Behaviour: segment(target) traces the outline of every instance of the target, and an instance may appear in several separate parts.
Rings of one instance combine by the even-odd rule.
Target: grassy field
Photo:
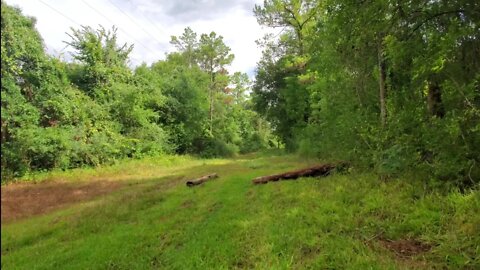
[[[61,180],[73,185],[90,181],[117,181],[121,187],[101,196],[69,205],[45,214],[4,222],[1,229],[1,269],[409,269],[422,268],[478,269],[480,265],[480,197],[478,191],[465,193],[453,192],[442,194],[426,187],[413,179],[379,180],[374,175],[352,172],[348,174],[336,174],[323,178],[305,178],[294,181],[282,181],[256,186],[251,183],[252,178],[259,176],[307,166],[319,161],[299,159],[293,156],[251,156],[229,159],[204,160],[185,157],[169,157],[125,162],[109,167],[61,172],[46,173],[33,177],[38,187]],[[197,187],[187,188],[184,180],[213,172],[218,173],[221,177]]]

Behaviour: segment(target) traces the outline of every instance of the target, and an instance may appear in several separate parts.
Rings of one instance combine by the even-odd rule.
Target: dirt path
[[[50,212],[76,202],[85,201],[93,198],[113,191],[121,187],[123,185],[116,181],[97,181],[85,183],[49,182],[34,184],[12,184],[1,187],[1,223],[4,223],[23,218]]]

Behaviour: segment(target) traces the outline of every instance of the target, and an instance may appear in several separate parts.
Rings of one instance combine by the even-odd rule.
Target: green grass
[[[478,191],[463,194],[456,192],[441,194],[428,189],[413,180],[401,179],[380,182],[374,175],[357,173],[346,175],[337,174],[324,178],[283,181],[257,186],[251,185],[251,179],[258,176],[306,166],[314,161],[305,161],[292,156],[263,157],[246,156],[228,160],[204,160],[178,157],[155,160],[132,161],[106,168],[52,173],[42,178],[55,179],[82,177],[86,179],[107,178],[126,182],[125,187],[106,196],[49,214],[2,225],[1,234],[2,269],[353,269],[468,268],[474,269],[480,266],[480,199]],[[403,239],[416,239],[433,246],[428,252],[409,258],[400,258],[380,244],[379,238],[394,240]],[[216,171],[221,177],[194,188],[186,188],[184,179]]]

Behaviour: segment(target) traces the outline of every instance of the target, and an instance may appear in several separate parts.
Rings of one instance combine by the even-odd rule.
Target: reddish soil
[[[431,245],[421,242],[417,240],[409,239],[402,239],[400,240],[379,240],[382,246],[383,246],[389,250],[394,252],[397,256],[403,258],[407,258],[427,252],[431,249]]]
[[[80,183],[52,182],[48,182],[36,184],[12,184],[1,187],[1,223],[5,223],[11,221],[32,216],[50,212],[68,205],[74,203],[88,200],[101,195],[108,193],[121,187],[120,182],[100,181],[94,181],[96,182]]]

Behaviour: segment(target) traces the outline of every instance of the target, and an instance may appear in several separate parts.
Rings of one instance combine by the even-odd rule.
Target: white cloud
[[[109,29],[113,24],[119,28],[118,37],[120,42],[134,43],[135,47],[130,56],[133,65],[137,65],[142,62],[151,63],[164,58],[165,54],[175,49],[169,44],[171,35],[179,35],[183,33],[183,29],[189,26],[199,34],[214,31],[219,35],[223,36],[226,44],[231,47],[232,51],[235,55],[235,59],[230,68],[231,72],[237,71],[246,72],[252,77],[252,72],[261,55],[261,49],[256,46],[255,41],[263,36],[267,32],[258,25],[252,11],[255,3],[261,3],[261,0],[243,0],[239,1],[213,0],[168,1],[140,0],[133,1],[124,0],[5,0],[8,4],[20,7],[25,15],[36,17],[37,21],[37,27],[44,40],[48,52],[55,55],[62,53],[67,53],[71,50],[62,42],[69,39],[66,32],[70,32],[70,27],[78,28],[80,24],[97,28],[100,24]]]

